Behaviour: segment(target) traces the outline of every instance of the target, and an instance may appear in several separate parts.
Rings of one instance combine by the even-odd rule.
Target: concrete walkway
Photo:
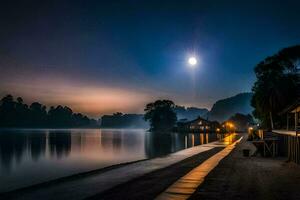
[[[192,156],[212,149],[216,147],[227,146],[226,139],[225,142],[214,142],[180,151],[166,156],[129,164],[119,168],[114,169],[101,173],[68,181],[65,181],[58,183],[35,189],[22,191],[16,193],[5,197],[11,199],[41,199],[45,200],[52,199],[58,200],[63,199],[72,199],[76,200],[80,199],[84,199],[131,180],[156,170],[164,168],[183,160]]]
[[[287,157],[261,157],[260,155],[248,157],[243,157],[243,149],[250,149],[252,154],[255,150],[254,145],[247,141],[245,136],[244,138],[229,155],[222,160],[206,177],[204,181],[196,191],[189,199],[190,200],[208,199],[221,200],[282,200],[300,200],[300,192],[299,188],[300,182],[300,165],[291,162],[287,162]]]
[[[240,139],[232,144],[229,145],[224,149],[211,157],[195,168],[187,174],[178,180],[168,188],[155,199],[158,200],[183,200],[187,199],[195,192],[199,185],[203,182],[205,177],[209,174],[209,172],[213,170],[223,158],[224,158],[231,153],[230,152],[234,149],[236,144],[240,142],[242,138],[240,138]]]

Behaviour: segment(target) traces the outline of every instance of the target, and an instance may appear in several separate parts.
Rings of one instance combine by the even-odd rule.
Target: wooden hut
[[[283,111],[282,110],[281,114],[286,114],[287,118],[287,123],[286,130],[273,130],[273,133],[277,134],[280,140],[279,145],[280,154],[287,156],[289,161],[292,161],[298,164],[300,164],[300,137],[299,133],[300,129],[300,99],[299,99],[290,105]],[[292,126],[291,126],[289,120],[291,120],[291,118],[294,122]]]
[[[180,132],[215,132],[216,128],[218,128],[218,123],[214,122],[211,122],[207,120],[200,117],[197,118],[197,119],[190,121],[178,122],[177,125],[177,131]]]
[[[300,127],[300,98],[294,102],[294,103],[290,105],[285,109],[280,113],[286,115],[287,122],[286,129],[288,130],[299,131]],[[290,126],[290,120],[292,120],[294,121],[293,126]]]

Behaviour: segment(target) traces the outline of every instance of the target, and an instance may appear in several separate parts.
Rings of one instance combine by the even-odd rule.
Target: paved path
[[[243,149],[250,148],[252,154],[255,150],[254,146],[244,138],[229,155],[220,162],[218,166],[211,171],[197,190],[190,198],[196,200],[200,199],[229,200],[278,200],[300,200],[300,165],[290,162],[286,162],[288,158],[282,157],[263,157],[259,156],[253,157],[244,157],[242,151]]]
[[[229,155],[231,151],[235,148],[236,144],[239,143],[242,138],[240,138],[240,139],[232,144],[228,145],[226,148],[221,151],[217,153],[189,172],[189,173],[182,177],[169,187],[155,199],[158,200],[185,200],[189,198],[196,190],[201,183],[203,182],[205,177],[217,166],[220,161],[228,155]]]
[[[77,200],[87,198],[123,183],[127,182],[133,179],[154,171],[160,169],[164,168],[197,154],[210,150],[216,147],[224,146],[228,145],[225,143],[213,142],[204,145],[198,146],[180,151],[166,156],[148,160],[134,163],[126,165],[122,167],[114,169],[101,173],[79,178],[74,180],[65,181],[58,183],[35,189],[21,191],[5,197],[11,199],[40,199],[47,200],[51,199],[60,200],[72,199]]]
[[[223,149],[225,147],[216,147],[212,149],[201,153],[200,153],[169,166],[146,174],[137,178],[132,179],[132,180],[112,188],[100,193],[92,197],[88,200],[121,200],[152,200],[154,199],[167,188],[179,179],[188,173],[196,167]]]

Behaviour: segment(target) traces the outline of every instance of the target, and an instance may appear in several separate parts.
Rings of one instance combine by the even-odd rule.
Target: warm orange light
[[[12,85],[7,85],[8,90],[13,92],[17,96],[22,96],[27,103],[38,101],[43,104],[47,105],[47,107],[61,105],[65,105],[71,108],[75,112],[80,112],[88,115],[91,117],[99,118],[102,114],[110,114],[117,111],[121,112],[142,113],[144,106],[152,97],[147,93],[125,88],[120,88],[105,86],[92,86],[81,83],[73,82],[69,82],[53,78],[52,80],[44,79],[32,83],[16,82]],[[29,93],[28,91],[34,91],[34,94]]]

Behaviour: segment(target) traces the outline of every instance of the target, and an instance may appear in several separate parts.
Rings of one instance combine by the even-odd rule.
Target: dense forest
[[[51,106],[49,109],[44,105],[38,102],[34,102],[30,105],[26,105],[21,97],[16,98],[16,101],[12,95],[7,95],[1,99],[0,104],[0,127],[17,127],[28,128],[26,127],[35,128],[59,128],[92,127],[97,127],[98,123],[97,121],[79,113],[73,113],[72,109],[66,106],[59,105],[55,107]]]

